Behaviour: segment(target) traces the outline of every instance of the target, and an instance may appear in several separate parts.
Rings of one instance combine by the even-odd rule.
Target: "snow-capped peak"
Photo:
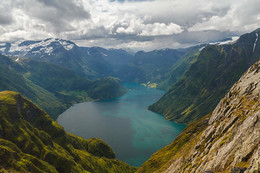
[[[65,40],[58,40],[61,45],[62,45],[64,49],[69,50],[70,50],[74,47],[74,43],[73,45],[72,43]]]
[[[10,53],[17,53],[21,55],[25,55],[29,52],[31,51],[31,53],[35,54],[44,53],[49,55],[53,54],[52,53],[56,48],[55,44],[61,45],[64,49],[68,51],[72,49],[75,45],[73,42],[68,41],[60,39],[49,38],[41,41],[18,41],[12,44],[9,50]]]

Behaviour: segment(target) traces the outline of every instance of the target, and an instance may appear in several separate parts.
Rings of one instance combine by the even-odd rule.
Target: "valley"
[[[123,49],[118,49],[95,47],[82,47],[69,40],[51,38],[37,41],[32,40],[0,43],[0,171],[35,172],[130,172],[232,172],[236,171],[253,172],[259,169],[259,140],[259,75],[260,45],[258,39],[260,28],[237,38],[233,37],[220,42],[199,44],[184,48],[129,52]]]
[[[141,166],[144,161],[145,161],[155,152],[171,142],[185,127],[185,125],[172,122],[166,120],[160,115],[147,110],[147,106],[153,103],[161,97],[165,92],[161,90],[148,88],[135,83],[125,83],[124,86],[129,90],[128,93],[115,99],[82,103],[73,106],[58,117],[57,122],[62,125],[65,129],[67,131],[87,139],[91,137],[101,138],[111,146],[115,152],[117,158],[133,166]]]

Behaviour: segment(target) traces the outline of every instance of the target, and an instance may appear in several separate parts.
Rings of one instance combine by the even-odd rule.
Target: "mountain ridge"
[[[218,102],[246,70],[255,62],[260,59],[260,45],[257,41],[255,52],[252,52],[256,36],[256,31],[242,35],[234,44],[220,45],[208,45],[201,51],[197,59],[184,74],[177,83],[172,86],[162,98],[148,108],[165,116],[168,120],[172,120],[181,123],[189,123],[196,120],[212,111]]]
[[[198,120],[188,125],[174,141],[169,145],[155,153],[148,161],[143,164],[141,168],[137,171],[138,173],[145,172],[211,172],[228,172],[232,173],[237,172],[246,172],[244,173],[258,172],[260,168],[259,165],[259,153],[260,149],[259,132],[260,123],[259,119],[260,115],[260,60],[248,69],[238,81],[233,85],[229,91],[212,112]]]

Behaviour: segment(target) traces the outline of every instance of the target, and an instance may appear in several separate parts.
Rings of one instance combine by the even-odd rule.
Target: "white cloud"
[[[148,24],[143,26],[143,29],[140,35],[143,36],[150,36],[165,35],[169,35],[178,34],[184,31],[183,30],[179,25],[172,23],[168,24],[162,23],[155,23],[153,24]]]
[[[247,32],[251,31],[260,27],[260,17],[259,19],[260,11],[260,1],[258,0],[240,0],[239,2],[235,1],[231,1],[234,3],[230,3],[230,8],[226,14],[221,16],[215,15],[211,16],[208,20],[196,23],[195,25],[189,28],[189,31],[201,31],[208,30],[229,31],[234,31]]]
[[[141,1],[126,1],[122,2],[105,0],[63,0],[62,3],[57,0],[10,0],[8,1],[0,1],[0,41],[15,41],[21,39],[44,39],[47,37],[57,37],[67,39],[75,40],[88,46],[123,47],[131,47],[138,46],[145,49],[182,46],[205,41],[209,41],[224,37],[251,31],[260,27],[260,0],[195,0],[163,0]]]

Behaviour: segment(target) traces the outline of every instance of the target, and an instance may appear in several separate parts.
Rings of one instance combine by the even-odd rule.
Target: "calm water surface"
[[[103,101],[88,102],[77,104],[72,107],[59,116],[57,121],[69,132],[87,139],[94,137],[101,138],[112,147],[116,154],[117,158],[134,166],[139,166],[148,159],[153,153],[172,142],[175,137],[185,128],[185,125],[172,122],[165,120],[162,115],[148,111],[146,108],[160,98],[166,91],[155,89],[150,89],[138,84],[126,83],[124,85],[129,89],[128,93],[121,97],[114,99]]]

